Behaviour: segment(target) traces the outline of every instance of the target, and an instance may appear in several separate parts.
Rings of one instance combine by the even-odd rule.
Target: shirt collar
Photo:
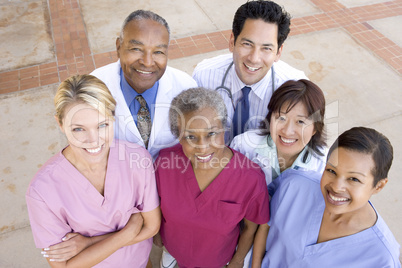
[[[277,148],[270,135],[266,135],[268,137],[261,142],[266,144],[264,145],[260,145],[256,151],[257,154],[264,158],[269,158],[271,164],[272,172],[272,180],[277,179],[275,178],[281,174],[280,170],[279,163],[277,155]],[[297,170],[301,169],[308,170],[312,167],[309,168],[309,163],[311,159],[311,153],[309,153],[306,145],[291,166],[288,168]],[[303,163],[303,158],[306,153],[308,153],[307,160]]]
[[[140,95],[144,96],[143,97],[146,101],[149,107],[153,104],[155,103],[156,99],[157,92],[159,84],[158,80],[151,88],[146,90],[144,93],[140,94],[135,91],[129,84],[126,80],[124,75],[122,69],[120,70],[121,80],[120,84],[121,86],[122,92],[128,106],[129,106],[136,96]]]
[[[232,69],[232,82],[233,80],[232,94],[234,94],[241,90],[243,87],[247,86],[251,87],[251,88],[255,95],[257,95],[261,100],[264,98],[266,90],[271,90],[272,84],[271,78],[272,68],[268,71],[266,75],[258,82],[252,85],[247,85],[241,81],[236,72],[235,67],[233,64]]]

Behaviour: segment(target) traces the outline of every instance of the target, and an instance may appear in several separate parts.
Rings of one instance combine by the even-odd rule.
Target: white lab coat
[[[155,105],[155,110],[148,147],[148,151],[155,160],[160,150],[164,148],[171,147],[179,142],[171,133],[168,119],[170,104],[173,98],[186,89],[197,87],[196,81],[184,72],[168,66],[164,74],[159,81],[159,85]],[[120,73],[121,67],[119,59],[118,61],[94,70],[91,74],[102,80],[107,86],[111,92],[117,103],[115,114],[116,119],[114,128],[115,138],[138,144],[145,147],[145,146],[125,99],[120,86]],[[133,156],[131,161],[141,161]]]

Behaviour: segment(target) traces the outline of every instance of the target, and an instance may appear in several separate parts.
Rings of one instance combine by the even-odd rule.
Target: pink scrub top
[[[159,202],[153,169],[152,159],[147,151],[143,147],[123,141],[116,140],[110,149],[103,197],[94,187],[60,152],[54,156],[40,169],[31,182],[26,194],[26,198],[30,221],[35,243],[37,248],[44,248],[61,242],[61,238],[71,232],[76,232],[86,236],[96,236],[116,231],[123,228],[133,213],[152,211],[159,206]],[[120,249],[94,267],[145,267],[147,263],[152,244],[152,238]]]
[[[240,229],[239,224],[243,218],[259,224],[267,223],[269,219],[269,198],[264,175],[259,166],[237,151],[233,151],[233,157],[227,165],[205,190],[201,192],[196,179],[189,159],[184,155],[181,145],[179,144],[173,147],[161,150],[158,158],[155,163],[156,177],[161,204],[161,208],[163,217],[160,231],[163,243],[169,252],[178,262],[179,267],[224,267],[231,259],[235,251],[239,236]]]

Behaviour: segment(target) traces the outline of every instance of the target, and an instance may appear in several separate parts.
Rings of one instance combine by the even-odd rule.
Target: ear
[[[116,49],[118,58],[120,58],[120,53],[119,52],[121,45],[120,41],[120,37],[117,37],[116,42]]]
[[[383,178],[385,179],[381,179],[374,188],[374,190],[373,194],[376,194],[380,192],[385,186],[388,182],[388,178]]]
[[[232,52],[233,52],[235,43],[234,36],[233,32],[231,32],[231,34],[229,42],[229,51]]]
[[[279,61],[280,58],[282,53],[283,47],[283,43],[280,48],[278,50],[275,60],[275,62]]]
[[[56,115],[54,117],[59,127],[62,132],[63,134],[64,132],[64,130],[62,126],[62,121],[61,123]]]

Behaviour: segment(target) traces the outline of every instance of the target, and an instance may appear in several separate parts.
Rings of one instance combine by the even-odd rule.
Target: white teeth
[[[150,74],[153,72],[148,72],[136,69],[137,72],[144,74]]]
[[[98,148],[92,149],[90,149],[86,148],[86,150],[90,153],[94,154],[99,152],[101,149],[101,147]]]
[[[209,158],[210,158],[211,155],[209,155],[204,157],[198,156],[196,156],[197,158],[201,160],[205,160]]]
[[[250,66],[249,67],[246,63],[245,66],[251,71],[255,71],[259,69],[261,68],[254,68]]]
[[[349,199],[347,198],[338,198],[329,193],[330,198],[335,201],[340,202],[346,201]]]
[[[297,140],[295,139],[288,139],[281,137],[279,138],[285,143],[289,143],[287,144],[293,143]]]

